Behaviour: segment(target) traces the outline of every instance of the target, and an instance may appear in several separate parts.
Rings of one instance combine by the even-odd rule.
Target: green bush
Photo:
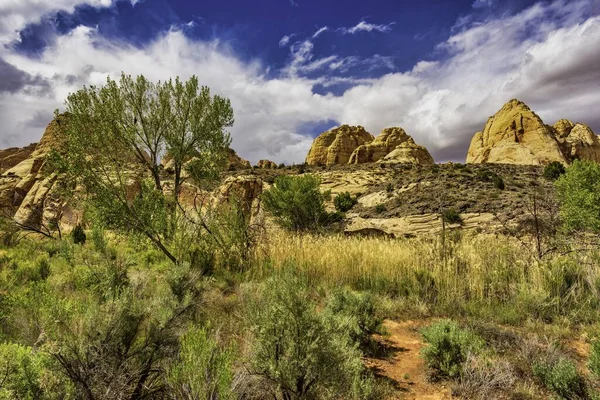
[[[344,192],[337,195],[334,199],[334,205],[336,210],[340,212],[345,212],[349,210],[359,201],[348,192]]]
[[[429,368],[431,368],[435,377],[440,378],[447,377],[454,378],[459,376],[469,353],[476,353],[481,350],[484,344],[481,338],[469,330],[463,329],[455,322],[448,320],[444,320],[433,324],[423,329],[422,334],[424,339],[428,344],[422,350],[422,355]]]
[[[85,244],[87,238],[84,230],[80,224],[77,224],[71,232],[71,236],[75,244],[81,244],[81,245]]]
[[[378,213],[382,213],[388,210],[384,204],[379,204],[375,206],[375,211]]]
[[[597,340],[592,343],[588,364],[588,368],[595,376],[600,378],[600,340]]]
[[[544,168],[543,175],[545,178],[554,181],[558,179],[558,178],[566,172],[565,168],[563,164],[557,161],[553,161]]]
[[[392,183],[388,183],[386,187],[386,192],[391,193],[392,193],[394,189],[394,185]]]
[[[588,230],[596,233],[600,233],[600,164],[593,161],[585,160],[576,160],[555,183],[557,196],[561,204],[560,209],[560,214],[566,229],[570,231],[579,230]]]
[[[496,189],[503,190],[505,189],[505,184],[503,180],[499,175],[495,175],[493,179],[494,186]]]
[[[538,361],[534,363],[532,368],[534,375],[541,381],[544,386],[553,392],[562,399],[589,399],[584,378],[579,373],[575,365],[569,359],[562,358],[552,364],[544,361]]]
[[[191,328],[182,338],[177,362],[171,367],[168,377],[171,392],[177,399],[234,399],[232,389],[233,375],[232,366],[235,355],[231,348],[221,348],[211,332],[205,328]]]
[[[313,175],[305,175],[301,176],[280,176],[275,179],[274,186],[270,189],[264,192],[263,197],[265,209],[273,214],[275,220],[280,226],[293,231],[300,231],[313,230],[321,226],[326,219],[326,213],[324,205],[325,196],[320,190],[320,179]]]
[[[454,209],[450,208],[451,209],[444,209],[442,213],[442,217],[446,223],[453,224],[458,224],[462,222],[462,219],[459,212]]]
[[[373,296],[367,292],[356,292],[349,289],[338,289],[333,291],[327,301],[325,312],[331,315],[331,321],[335,321],[340,330],[349,334],[352,340],[363,347],[371,343],[371,335],[380,331],[383,320],[378,314],[376,308]]]
[[[372,378],[366,373],[361,360],[362,354],[352,342],[347,334],[331,328],[326,313],[319,312],[306,283],[291,275],[280,279],[270,279],[265,286],[260,299],[254,305],[251,312],[253,338],[251,348],[251,373],[264,379],[263,389],[265,397],[291,399],[336,398],[361,399],[370,397],[373,392]]]

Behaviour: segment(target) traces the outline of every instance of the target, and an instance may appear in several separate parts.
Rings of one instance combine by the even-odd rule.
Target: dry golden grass
[[[287,267],[296,269],[305,274],[317,284],[332,286],[347,285],[360,290],[367,290],[388,296],[409,299],[435,306],[466,308],[470,306],[492,309],[507,306],[520,318],[527,314],[544,319],[548,315],[552,316],[575,310],[579,307],[596,306],[600,284],[599,262],[575,253],[564,257],[558,256],[541,261],[536,260],[532,253],[508,237],[492,235],[455,235],[445,241],[445,252],[440,236],[403,240],[375,238],[348,237],[341,235],[326,236],[316,235],[293,235],[281,231],[270,237],[259,253],[258,273],[265,276],[272,273],[272,268]]]

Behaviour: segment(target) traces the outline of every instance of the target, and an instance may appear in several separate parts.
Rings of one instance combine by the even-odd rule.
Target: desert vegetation
[[[502,177],[489,166],[377,167],[394,176],[393,181],[376,185],[384,200],[407,187],[409,174],[439,178],[427,209],[440,215],[441,230],[415,237],[345,235],[342,230],[347,214],[370,215],[358,192],[322,190],[321,178],[305,165],[285,167],[231,180],[223,161],[230,141],[226,128],[234,122],[230,102],[200,87],[196,78],[155,83],[123,75],[119,82],[108,80],[106,87],[82,89],[67,99],[69,122],[62,146],[49,155],[50,173],[65,177],[61,193],[83,212],[68,235],[22,235],[9,217],[4,221],[0,260],[0,399],[382,399],[416,395],[425,387],[445,398],[547,399],[594,399],[600,394],[600,254],[598,250],[600,166],[592,161],[576,161],[563,171],[562,164],[528,170],[524,178],[535,182],[518,224],[499,215],[499,232],[465,231],[448,182],[473,183],[496,198],[512,199],[511,189],[524,184],[506,172]],[[419,348],[410,365],[397,330],[411,320],[410,338]],[[379,217],[397,211],[402,205],[380,202],[372,207]],[[110,144],[119,153],[102,151]],[[382,362],[394,368],[377,368]]]

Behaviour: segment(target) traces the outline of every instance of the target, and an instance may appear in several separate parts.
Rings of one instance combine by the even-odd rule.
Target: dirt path
[[[377,375],[389,379],[391,384],[398,390],[390,399],[405,399],[442,400],[451,399],[450,390],[445,386],[428,382],[424,362],[420,356],[420,351],[423,345],[419,332],[416,330],[424,324],[411,321],[396,322],[387,320],[384,324],[389,336],[375,338],[386,348],[381,357],[367,359],[367,365],[373,369]]]

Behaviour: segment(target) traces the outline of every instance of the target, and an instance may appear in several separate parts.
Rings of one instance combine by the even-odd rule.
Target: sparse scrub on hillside
[[[446,223],[453,224],[460,224],[462,221],[462,217],[461,217],[459,212],[452,208],[450,208],[442,211],[442,217]]]
[[[542,360],[538,360],[533,363],[533,373],[546,388],[561,399],[572,400],[582,399],[583,400],[592,398],[589,393],[585,380],[573,362],[563,357],[552,361]]]
[[[557,161],[553,161],[544,168],[543,175],[546,179],[554,181],[556,180],[562,175],[566,172],[566,170],[563,164]]]

